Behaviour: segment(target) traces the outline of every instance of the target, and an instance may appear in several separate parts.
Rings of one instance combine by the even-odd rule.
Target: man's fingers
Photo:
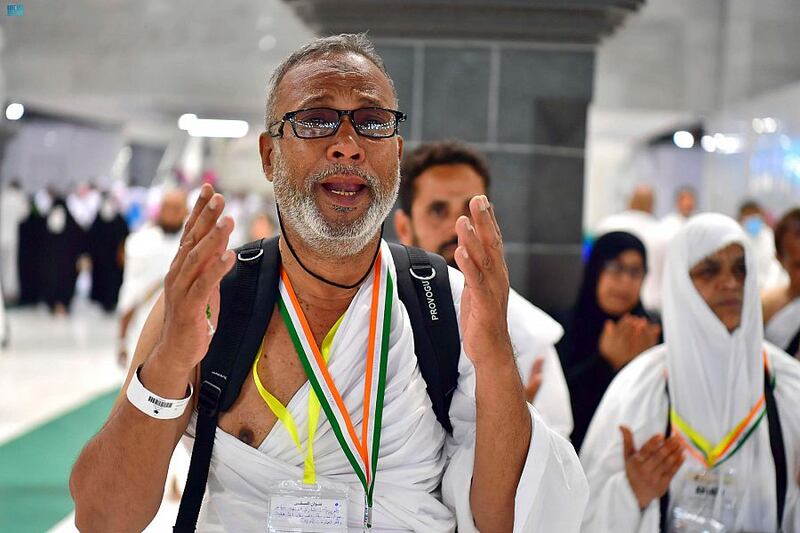
[[[633,436],[629,428],[625,426],[620,426],[619,428],[621,432],[623,440],[623,447],[624,459],[626,460],[633,456],[636,452],[633,440]]]
[[[459,246],[456,250],[454,255],[457,265],[464,276],[466,286],[476,291],[482,282],[483,274],[471,258],[465,246]]]
[[[199,215],[193,223],[191,230],[183,237],[181,245],[172,266],[176,271],[180,271],[183,267],[184,262],[188,256],[196,246],[214,226],[218,218],[223,211],[225,202],[222,194],[214,193],[201,211]]]
[[[235,254],[231,249],[226,251],[210,260],[203,271],[194,282],[188,292],[189,299],[195,303],[200,303],[207,302],[211,295],[211,291],[217,287],[222,279],[228,272],[235,262]]]
[[[214,190],[212,186],[208,184],[204,184],[201,188],[199,196],[193,207],[192,211],[184,227],[181,244],[191,231],[197,219],[214,193]]]
[[[480,195],[472,198],[469,203],[470,212],[472,221],[475,227],[476,233],[491,260],[499,263],[502,259],[502,238],[488,200],[485,195]]]
[[[482,243],[478,238],[476,231],[469,218],[465,216],[461,216],[456,222],[456,230],[458,238],[458,244],[467,250],[468,254],[475,264],[481,270],[487,270],[491,269],[491,260],[486,254],[486,250]]]
[[[221,256],[227,247],[229,238],[234,228],[234,224],[231,217],[227,216],[220,219],[210,232],[208,232],[192,250],[186,256],[177,286],[188,290],[195,280],[205,268],[207,262],[216,260],[220,256]]]

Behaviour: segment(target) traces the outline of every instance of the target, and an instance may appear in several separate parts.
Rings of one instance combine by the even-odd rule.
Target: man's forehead
[[[393,88],[386,75],[370,60],[357,54],[349,53],[309,59],[293,67],[285,74],[278,91],[278,106],[289,110],[317,105],[332,105],[336,99],[346,99],[358,101],[360,105],[386,107],[394,107],[396,103]]]

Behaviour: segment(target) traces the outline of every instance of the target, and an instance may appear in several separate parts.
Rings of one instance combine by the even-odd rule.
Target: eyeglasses
[[[639,280],[643,279],[646,273],[643,268],[638,266],[628,267],[619,262],[611,260],[604,264],[603,271],[605,273],[615,277],[621,277],[624,273],[634,280]]]
[[[282,137],[285,121],[289,122],[295,135],[299,138],[308,139],[322,138],[335,135],[341,125],[343,115],[348,115],[357,134],[363,136],[371,138],[388,138],[397,134],[399,123],[406,120],[406,115],[399,111],[375,107],[371,107],[352,110],[339,110],[321,107],[304,109],[286,113],[280,121],[276,121],[269,125],[268,134],[273,137]]]

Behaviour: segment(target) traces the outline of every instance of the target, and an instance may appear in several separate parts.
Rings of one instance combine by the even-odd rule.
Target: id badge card
[[[296,481],[286,480],[278,483],[269,489],[267,505],[268,514],[266,531],[270,533],[346,533],[348,529],[348,501],[349,491],[346,486],[334,486],[327,484],[306,484]]]
[[[740,489],[734,469],[715,470],[691,470],[682,476],[679,488],[675,493],[674,505],[672,509],[671,531],[677,531],[690,533],[697,532],[721,533],[731,531],[737,516]]]

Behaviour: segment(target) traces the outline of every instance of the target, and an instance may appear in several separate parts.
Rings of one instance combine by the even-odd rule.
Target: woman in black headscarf
[[[646,269],[647,260],[645,247],[637,237],[627,232],[613,232],[604,235],[595,242],[585,268],[582,284],[576,304],[564,322],[565,334],[557,346],[569,388],[575,428],[571,436],[572,443],[579,451],[593,415],[606,389],[618,371],[637,355],[660,342],[660,326],[645,311],[639,298]]]

